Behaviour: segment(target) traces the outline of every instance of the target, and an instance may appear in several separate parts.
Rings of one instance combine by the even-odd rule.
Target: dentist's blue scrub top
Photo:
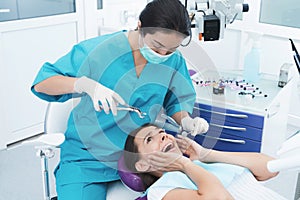
[[[126,36],[123,31],[111,34],[102,36],[84,41],[74,46],[72,50],[53,64],[45,63],[38,73],[31,89],[34,94],[40,98],[50,102],[53,101],[63,102],[76,96],[81,96],[81,101],[73,110],[70,115],[67,129],[65,133],[66,138],[65,142],[61,145],[61,157],[59,166],[57,167],[56,178],[58,184],[65,184],[85,182],[105,182],[119,179],[117,171],[117,162],[123,149],[127,134],[136,128],[148,122],[154,122],[162,106],[170,117],[177,112],[182,111],[192,112],[195,99],[195,92],[189,76],[185,61],[177,50],[168,60],[161,64],[154,64],[148,63],[137,78],[131,47]],[[128,104],[139,108],[148,115],[141,120],[135,112],[119,111],[116,116],[95,111],[90,97],[86,94],[68,94],[52,96],[43,93],[39,93],[34,90],[33,86],[42,81],[48,78],[56,75],[60,75],[72,77],[78,77],[85,76],[97,81],[103,85],[113,90],[121,96]]]

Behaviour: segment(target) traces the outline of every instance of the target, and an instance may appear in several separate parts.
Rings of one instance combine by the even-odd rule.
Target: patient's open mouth
[[[173,148],[173,144],[171,143],[167,144],[163,149],[163,152],[167,152],[171,150]]]

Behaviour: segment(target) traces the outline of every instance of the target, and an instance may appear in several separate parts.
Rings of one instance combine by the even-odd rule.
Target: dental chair
[[[24,141],[22,145],[34,145],[38,152],[37,153],[41,160],[41,165],[43,177],[44,200],[57,200],[57,197],[50,197],[50,184],[49,177],[48,160],[54,156],[54,152],[55,148],[59,148],[59,146],[65,140],[64,133],[67,127],[67,122],[70,114],[73,108],[77,106],[80,101],[80,98],[74,98],[62,103],[58,102],[50,102],[47,107],[45,120],[44,125],[44,134],[34,139],[28,141]],[[142,194],[134,190],[129,189],[120,181],[115,181],[109,184],[107,195],[107,200],[118,200],[120,199],[129,200],[137,198]],[[53,190],[52,194],[55,193]]]
[[[37,150],[37,156],[39,156],[41,160],[41,167],[43,178],[44,200],[57,200],[57,197],[50,198],[50,190],[49,169],[48,165],[49,159],[54,157],[56,148],[59,148],[59,145],[63,143],[65,139],[64,133],[66,129],[67,125],[67,121],[71,111],[73,107],[74,107],[79,103],[79,99],[73,99],[62,103],[52,102],[48,104],[44,124],[44,134],[34,139],[22,142],[22,145],[33,145]]]
[[[136,192],[140,192],[141,194],[138,198],[134,199],[137,200],[147,200],[147,196],[142,194],[145,191],[145,188],[143,182],[140,177],[136,174],[132,172],[127,168],[125,164],[124,158],[122,155],[118,162],[118,172],[121,179],[122,183],[126,186],[131,190]]]

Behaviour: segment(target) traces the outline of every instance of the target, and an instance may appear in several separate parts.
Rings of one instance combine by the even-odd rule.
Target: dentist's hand
[[[106,114],[108,114],[110,109],[115,116],[117,113],[117,105],[120,104],[124,105],[125,101],[117,93],[110,89],[91,79],[84,76],[78,79],[77,79],[74,85],[74,91],[78,93],[80,93],[84,92],[88,94],[92,100],[96,111],[100,111],[102,107]],[[100,108],[99,102],[100,101],[102,106]]]
[[[186,131],[191,131],[191,135],[196,136],[198,134],[204,133],[208,131],[209,125],[205,119],[198,117],[192,118],[188,116],[185,116],[181,121],[181,125],[183,130]]]

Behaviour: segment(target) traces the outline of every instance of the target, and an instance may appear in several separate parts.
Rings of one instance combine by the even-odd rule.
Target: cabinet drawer
[[[244,145],[243,143],[234,143],[227,141],[219,140],[212,138],[205,137],[202,135],[197,135],[194,140],[198,143],[204,147],[211,149],[219,150],[222,151],[241,152],[260,152],[261,144],[260,142],[255,141],[234,136],[225,134],[224,133],[219,137],[226,139],[235,140],[239,140],[244,141]]]
[[[210,126],[207,134],[210,135],[216,136],[221,134],[222,133],[239,137],[247,139],[255,140],[260,142],[262,138],[262,129],[260,129],[250,126],[246,126],[241,124],[237,124],[230,122],[226,121],[224,122],[216,120],[210,121],[212,119],[207,119],[205,116],[204,119],[205,119],[209,122]]]
[[[263,128],[264,118],[263,116],[252,114],[247,113],[223,108],[213,106],[197,103],[196,102],[195,107],[193,112],[193,116],[200,116],[207,119],[211,119],[208,121],[215,120],[224,121],[228,122],[232,122],[236,124],[238,124],[255,127],[261,129]]]

